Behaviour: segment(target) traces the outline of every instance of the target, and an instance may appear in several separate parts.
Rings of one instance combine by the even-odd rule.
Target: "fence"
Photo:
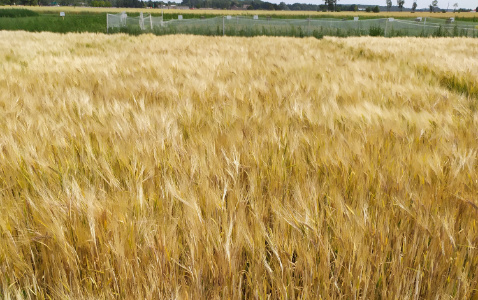
[[[122,28],[136,30],[134,29],[138,29],[143,31],[148,30],[152,31],[154,28],[158,28],[163,26],[163,17],[154,17],[150,15],[144,16],[143,13],[140,13],[139,17],[133,17],[129,16],[124,12],[120,14],[107,14],[107,33],[110,29],[120,29]]]
[[[334,19],[276,19],[265,17],[228,16],[199,19],[178,19],[163,21],[163,17],[143,16],[143,13],[138,17],[130,17],[124,13],[117,15],[107,14],[107,29],[112,32],[123,32],[138,34],[145,31],[160,35],[181,33],[186,34],[244,36],[268,35],[273,36],[310,36],[321,37],[325,35],[340,36],[359,36],[364,35],[392,37],[397,36],[457,36],[478,37],[478,27],[469,22],[459,22],[449,23],[444,19],[425,19],[418,21],[410,19],[395,19],[391,18],[358,20]]]

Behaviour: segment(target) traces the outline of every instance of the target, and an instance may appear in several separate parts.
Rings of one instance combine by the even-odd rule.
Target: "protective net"
[[[276,36],[311,36],[320,37],[325,35],[338,36],[359,36],[363,35],[392,37],[397,36],[455,36],[478,37],[478,27],[470,22],[457,22],[447,19],[424,18],[410,19],[395,19],[391,18],[355,20],[349,19],[278,19],[254,16],[247,17],[243,16],[230,16],[194,19],[176,19],[165,21],[160,17],[146,16],[130,17],[124,13],[116,15],[107,15],[108,28],[116,28],[124,32],[139,31],[137,30],[152,32],[156,34],[173,34],[178,33],[208,35],[249,36],[263,35]]]
[[[161,27],[163,22],[163,17],[154,17],[150,15],[145,15],[142,13],[136,17],[129,16],[124,12],[120,14],[107,14],[107,30],[109,33],[110,29],[122,29],[131,30],[152,31],[156,27]]]

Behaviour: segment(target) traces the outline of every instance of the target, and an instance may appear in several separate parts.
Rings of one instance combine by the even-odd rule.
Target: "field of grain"
[[[402,18],[428,17],[441,18],[457,17],[462,18],[473,19],[474,17],[478,18],[476,12],[462,12],[458,13],[452,12],[440,13],[420,12],[391,12],[383,11],[379,13],[370,13],[363,11],[351,12],[353,11],[333,12],[301,11],[289,11],[241,10],[200,9],[185,10],[175,9],[127,8],[121,8],[111,7],[107,8],[95,7],[72,7],[32,6],[27,8],[39,12],[55,12],[78,13],[82,12],[103,13],[122,13],[120,12],[134,13],[145,12],[143,13],[161,14],[161,10],[166,14],[180,14],[211,15],[244,15],[248,16],[259,15],[264,15],[276,17],[286,16],[321,17],[325,16],[336,17],[357,16],[377,18],[391,17]],[[18,8],[18,6],[3,6],[5,7]]]
[[[268,298],[345,299],[470,299],[478,297],[478,198],[478,83],[478,39],[359,38],[236,38],[180,36],[71,34],[0,32],[0,298],[46,299],[113,298],[132,299],[178,298],[183,299],[263,299]]]

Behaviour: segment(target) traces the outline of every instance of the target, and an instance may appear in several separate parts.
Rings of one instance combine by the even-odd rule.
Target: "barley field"
[[[5,299],[438,299],[478,299],[478,160],[478,41],[473,39],[361,38],[302,39],[267,37],[252,38],[177,36],[28,33],[0,31],[0,298]]]

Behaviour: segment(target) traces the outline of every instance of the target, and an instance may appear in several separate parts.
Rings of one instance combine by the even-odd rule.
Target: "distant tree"
[[[397,4],[399,8],[400,11],[403,11],[403,7],[405,2],[405,0],[397,0]]]
[[[417,7],[417,3],[416,0],[415,0],[412,5],[412,12],[415,12]]]
[[[431,4],[430,3],[429,8],[430,13],[433,12],[433,5]]]
[[[380,9],[378,5],[376,6],[371,10],[375,13],[379,13],[380,11]]]
[[[458,3],[454,3],[456,4],[453,4],[454,9],[454,13],[458,8]]]
[[[22,1],[16,1],[17,5],[19,3],[22,5],[34,6],[38,5],[38,1],[36,0],[24,0]]]
[[[390,11],[392,6],[392,0],[386,0],[387,11]]]
[[[367,7],[366,10],[366,12],[370,12],[373,10],[369,7]]]
[[[324,0],[325,4],[326,5],[328,10],[331,11],[335,11],[336,9],[337,4],[337,0]]]
[[[438,7],[438,0],[434,0],[432,1],[433,11],[437,11],[436,10]]]

